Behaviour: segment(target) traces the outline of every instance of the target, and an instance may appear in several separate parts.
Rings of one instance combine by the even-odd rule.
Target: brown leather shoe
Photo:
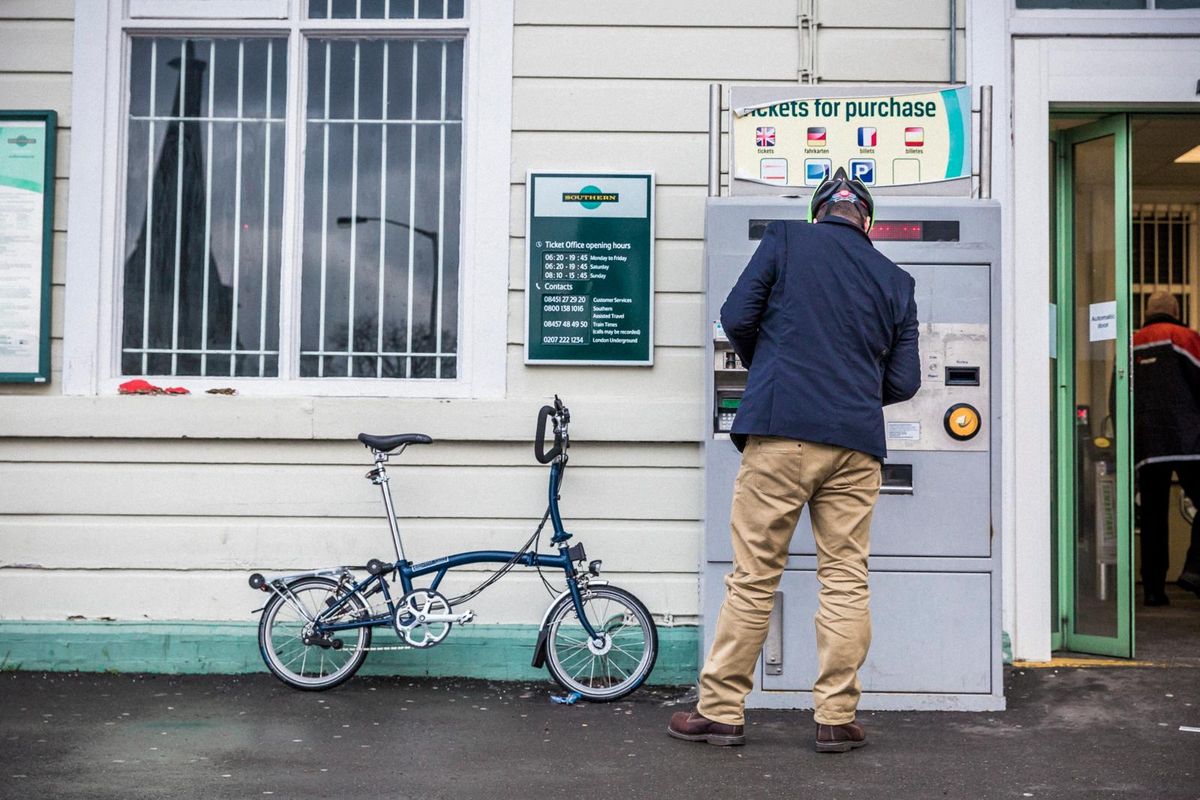
[[[668,727],[668,734],[675,738],[688,741],[704,742],[719,746],[737,746],[745,744],[744,726],[724,724],[710,720],[695,711],[689,712],[680,711],[673,714]]]
[[[855,722],[835,726],[817,723],[815,746],[816,752],[845,752],[867,745],[865,732],[861,726]]]

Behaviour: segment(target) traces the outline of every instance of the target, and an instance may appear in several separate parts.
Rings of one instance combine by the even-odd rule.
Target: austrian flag
[[[905,145],[908,147],[924,147],[924,132],[923,127],[905,127]]]
[[[756,141],[758,147],[775,147],[776,131],[775,127],[757,127],[756,132]]]

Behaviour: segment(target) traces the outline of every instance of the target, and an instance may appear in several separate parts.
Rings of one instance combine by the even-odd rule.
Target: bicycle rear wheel
[[[604,644],[594,643],[580,622],[572,599],[568,594],[558,601],[549,613],[546,649],[546,666],[554,680],[569,691],[575,691],[588,700],[602,702],[617,700],[636,690],[648,678],[656,661],[658,649],[657,629],[648,610],[634,595],[625,590],[610,586],[596,586],[583,590],[582,607],[593,629],[604,636]]]
[[[341,641],[341,648],[318,644],[305,644],[304,635],[313,633],[311,622],[284,598],[275,594],[264,609],[259,625],[259,640],[260,652],[269,671],[286,684],[302,690],[323,690],[337,686],[353,676],[365,659],[371,639],[371,629],[366,627],[343,630],[329,636]],[[311,577],[298,580],[288,586],[289,592],[312,618],[328,608],[327,601],[334,598],[340,599],[339,583],[329,578]],[[321,621],[327,623],[342,623],[370,616],[366,604],[356,595],[350,595],[336,614],[329,615]]]

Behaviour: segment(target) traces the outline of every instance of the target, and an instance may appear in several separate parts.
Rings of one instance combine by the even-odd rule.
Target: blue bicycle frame
[[[559,492],[567,459],[565,452],[559,452],[550,467],[547,514],[553,529],[551,543],[558,546],[558,555],[525,551],[509,551],[487,550],[462,552],[416,564],[409,561],[405,556],[384,463],[390,458],[387,453],[375,452],[376,467],[366,476],[380,486],[396,551],[396,561],[390,564],[374,559],[366,566],[371,575],[344,590],[339,600],[316,616],[315,631],[322,634],[351,629],[391,624],[397,611],[386,577],[395,571],[405,595],[414,590],[413,580],[431,574],[435,576],[427,589],[436,591],[447,573],[454,568],[481,563],[513,564],[528,567],[558,568],[562,570],[581,625],[593,640],[602,640],[601,636],[592,626],[583,610],[578,584],[576,562],[587,561],[582,544],[569,546],[565,543],[573,536],[564,529],[559,509]],[[328,623],[321,620],[334,618],[354,594],[364,598],[382,591],[388,608],[388,613],[351,621]]]

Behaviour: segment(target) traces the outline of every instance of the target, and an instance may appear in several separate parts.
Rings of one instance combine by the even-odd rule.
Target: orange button
[[[947,410],[944,420],[944,425],[947,432],[954,440],[965,441],[971,439],[979,432],[981,425],[981,420],[978,410],[970,404],[960,403],[952,406]]]

